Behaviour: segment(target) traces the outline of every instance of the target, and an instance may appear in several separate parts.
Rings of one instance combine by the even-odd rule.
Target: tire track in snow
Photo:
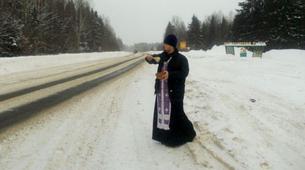
[[[195,115],[189,115],[195,120],[194,125],[197,132],[197,136],[194,143],[188,144],[189,148],[193,154],[195,161],[210,169],[226,169],[230,170],[239,169],[244,169],[242,162],[238,161],[234,154],[222,144],[223,140],[218,137],[210,131],[209,132],[208,126],[196,118],[196,113],[197,114],[202,111],[209,111],[214,119],[218,119],[220,115],[214,111],[211,105],[207,104],[204,100],[209,100],[208,93],[213,93],[214,91],[210,89],[205,86],[205,92],[197,89],[203,88],[197,82],[192,80],[187,80],[186,99],[186,105],[189,109],[189,107],[194,107],[192,111]],[[195,105],[189,105],[189,101],[199,101],[202,103]],[[228,128],[225,130],[230,131]]]

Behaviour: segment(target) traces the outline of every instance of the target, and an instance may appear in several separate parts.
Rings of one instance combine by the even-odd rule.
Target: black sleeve
[[[152,64],[160,64],[155,60],[150,61],[146,60],[146,57],[145,59],[147,63]],[[161,57],[162,53],[160,54],[154,54],[151,56],[156,57]]]
[[[169,77],[176,79],[184,79],[188,76],[189,72],[189,65],[188,61],[186,57],[181,57],[180,65],[180,69],[176,71],[170,71],[169,73]]]

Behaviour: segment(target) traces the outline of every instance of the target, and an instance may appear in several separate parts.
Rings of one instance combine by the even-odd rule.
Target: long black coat
[[[154,116],[153,127],[153,132],[152,139],[159,141],[164,144],[170,146],[178,146],[184,144],[193,140],[196,135],[196,133],[191,122],[189,120],[185,114],[183,106],[183,102],[185,89],[185,84],[186,78],[189,73],[189,66],[187,58],[181,54],[176,50],[175,52],[169,55],[164,52],[157,55],[153,55],[153,57],[160,57],[160,62],[158,63],[153,60],[152,62],[146,61],[150,64],[158,64],[158,71],[159,73],[162,69],[164,61],[168,61],[171,57],[172,58],[168,65],[167,69],[169,73],[168,83],[169,95],[172,106],[171,114],[170,127],[170,131],[162,130],[157,128],[157,100],[155,100]],[[160,92],[160,80],[156,79],[155,82],[155,94]]]

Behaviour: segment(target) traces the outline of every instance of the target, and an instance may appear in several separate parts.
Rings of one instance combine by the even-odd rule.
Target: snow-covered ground
[[[300,170],[305,168],[305,51],[297,50],[275,50],[265,53],[263,58],[240,58],[236,55],[224,55],[225,47],[216,47],[212,50],[207,52],[197,51],[193,51],[185,54],[190,58],[191,73],[187,83],[186,102],[186,109],[192,120],[198,122],[202,128],[212,133],[230,155],[247,169],[289,169]]]
[[[305,164],[305,51],[295,50],[276,50],[265,53],[263,58],[241,58],[237,56],[225,55],[224,47],[220,46],[210,51],[192,51],[184,54],[188,57],[190,65],[190,73],[186,84],[185,111],[196,127],[198,134],[196,141],[187,145],[177,148],[168,148],[151,140],[154,94],[153,95],[155,65],[144,64],[126,75],[100,86],[44,112],[19,124],[0,132],[0,167],[4,169],[72,169],[146,170],[213,169],[217,170],[234,168],[239,169],[245,169],[304,170]],[[50,58],[51,63],[58,63]],[[37,60],[37,64],[42,66]]]
[[[130,52],[103,52],[101,53],[91,53],[69,54],[50,55],[38,56],[29,56],[21,57],[1,58],[0,56],[0,76],[3,75],[19,72],[31,71],[32,70],[49,68],[50,67],[54,67],[73,64],[85,62],[98,60],[115,57],[120,57],[125,56],[131,54]]]
[[[144,63],[140,67],[121,78],[116,79],[100,86],[44,112],[35,117],[8,129],[0,134],[0,167],[6,170],[31,169],[77,169],[128,170],[157,169],[155,170],[172,169],[191,169],[198,170],[202,168],[193,161],[191,154],[187,148],[174,149],[168,148],[151,140],[152,112],[154,102],[153,85],[154,81],[152,77],[155,68]]]

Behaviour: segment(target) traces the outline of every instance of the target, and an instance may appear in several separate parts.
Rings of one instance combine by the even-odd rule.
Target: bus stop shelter
[[[253,57],[261,57],[263,56],[264,48],[266,47],[266,43],[264,42],[227,42],[229,43],[225,43],[226,54],[230,54],[235,55],[235,47],[240,48],[245,48],[253,52]]]

